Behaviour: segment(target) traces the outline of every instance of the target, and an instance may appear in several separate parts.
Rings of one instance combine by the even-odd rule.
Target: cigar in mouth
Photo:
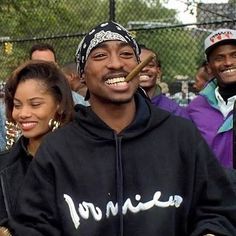
[[[125,79],[126,83],[127,82],[133,79],[136,75],[140,73],[143,68],[156,56],[153,54],[151,54],[140,63],[129,73]]]

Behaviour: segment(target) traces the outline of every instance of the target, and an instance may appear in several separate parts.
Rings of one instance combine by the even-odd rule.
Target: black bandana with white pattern
[[[125,42],[129,44],[133,49],[138,60],[139,61],[140,48],[135,40],[125,28],[117,23],[112,21],[111,21],[104,23],[100,24],[90,31],[82,40],[79,45],[76,53],[77,67],[80,74],[81,75],[83,74],[86,61],[91,51],[101,43],[107,41],[113,40],[117,40]]]

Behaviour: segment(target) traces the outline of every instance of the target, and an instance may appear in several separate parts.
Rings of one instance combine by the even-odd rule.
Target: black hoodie
[[[211,233],[218,235],[236,236],[236,198],[222,168],[191,122],[154,107],[149,102],[138,96],[136,100],[137,112],[135,120],[118,135],[93,113],[90,107],[77,106],[77,112],[75,121],[47,136],[40,148],[27,173],[25,184],[21,190],[17,209],[18,215],[15,221],[11,221],[9,226],[14,229],[16,235],[51,236],[161,236],[193,236]]]

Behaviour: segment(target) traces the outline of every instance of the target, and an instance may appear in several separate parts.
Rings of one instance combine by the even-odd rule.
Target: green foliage
[[[10,18],[9,26],[14,26],[14,31],[10,31],[10,37],[34,37],[45,36],[54,34],[71,33],[76,31],[85,31],[95,23],[103,19],[107,16],[107,12],[104,10],[108,8],[108,2],[96,0],[91,1],[81,0],[79,2],[75,0],[69,0],[65,1],[59,0],[35,0],[31,1],[25,0],[20,0],[16,1],[8,1],[4,4],[0,3],[1,14],[3,14],[2,21],[6,19],[5,16]],[[1,22],[1,26],[3,26],[3,22]]]
[[[63,0],[14,0],[2,0],[0,3],[0,12],[1,16],[0,21],[0,31],[2,37],[9,37],[12,42],[13,40],[13,55],[5,55],[3,48],[3,43],[1,46],[2,48],[0,56],[1,69],[0,72],[0,79],[5,79],[15,67],[27,59],[29,48],[36,42],[32,38],[41,38],[41,39],[54,36],[86,32],[93,26],[99,22],[104,21],[108,19],[108,1],[94,0],[93,1],[87,0]],[[45,40],[54,46],[58,55],[59,63],[62,64],[69,60],[74,60],[74,56],[77,45],[82,38],[77,36],[77,40],[74,39],[72,43],[70,38],[63,38],[59,40]],[[31,39],[30,44],[27,40],[23,43],[15,42],[16,39]]]
[[[1,43],[0,64],[1,62],[0,79],[5,79],[11,72],[17,66],[28,58],[28,52],[30,47],[35,43],[39,41],[49,43],[53,45],[56,51],[58,60],[60,65],[73,60],[76,49],[84,33],[88,32],[95,24],[109,20],[109,0],[16,0],[0,0],[0,27],[1,37],[10,37],[9,41],[13,43],[13,54],[5,54],[3,43]],[[180,74],[190,75],[196,67],[196,61],[199,60],[199,46],[197,42],[193,44],[191,32],[183,30],[176,30],[160,29],[158,30],[152,30],[136,31],[137,39],[139,42],[143,42],[159,52],[162,60],[166,78],[170,80],[173,79],[173,75]],[[134,27],[140,28],[144,22],[151,22],[153,25],[163,27],[169,24],[180,24],[176,19],[176,12],[163,7],[159,0],[116,0],[115,5],[116,9],[115,14],[115,20],[126,27],[130,27],[130,22],[135,22]],[[77,35],[72,38],[66,35]]]
[[[142,21],[149,22],[147,21],[156,22],[160,22],[176,23],[176,12],[173,10],[168,9],[163,7],[158,0],[154,1],[155,0],[118,0],[116,3],[117,11],[116,16],[117,14],[116,20],[122,24],[126,25],[129,21]]]

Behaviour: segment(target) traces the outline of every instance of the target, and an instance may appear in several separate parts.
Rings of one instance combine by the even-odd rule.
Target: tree
[[[162,6],[159,0],[118,0],[116,3],[116,12],[117,18],[116,16],[117,21],[126,26],[129,21],[145,21],[161,23],[177,23],[176,16],[176,11],[165,8]]]
[[[74,59],[76,48],[85,33],[89,31],[92,27],[100,22],[109,20],[109,0],[30,0],[2,0],[0,4],[0,31],[2,35],[10,38],[9,42],[13,44],[13,49],[12,54],[6,54],[3,49],[0,58],[1,67],[0,76],[2,79],[6,78],[15,67],[27,59],[29,48],[37,41],[45,41],[53,45],[57,53],[59,64],[63,64]],[[177,73],[189,73],[193,70],[194,64],[193,50],[196,51],[194,46],[191,42],[190,32],[180,31],[171,31],[167,29],[171,25],[181,23],[176,20],[176,11],[164,8],[159,0],[116,0],[115,5],[116,21],[120,23],[126,27],[130,27],[130,22],[149,22],[161,28],[155,31],[147,30],[135,30],[138,41],[144,41],[161,53],[168,77],[172,79],[172,74]],[[188,53],[187,59],[183,59],[179,53]],[[182,66],[190,62],[192,66]],[[171,39],[173,32],[176,32],[175,36]],[[171,61],[173,58],[178,58],[178,60]],[[136,24],[137,28],[140,25]]]
[[[1,16],[0,21],[0,31],[2,36],[9,37],[10,44],[13,42],[13,54],[6,54],[3,47],[0,56],[1,69],[0,74],[0,79],[5,79],[15,67],[24,61],[28,58],[28,52],[31,45],[35,43],[37,38],[52,43],[56,50],[59,59],[63,64],[67,60],[74,60],[74,56],[76,47],[75,45],[78,44],[78,40],[73,39],[73,47],[70,38],[57,38],[58,35],[67,35],[82,32],[87,32],[92,26],[98,22],[103,21],[107,18],[108,1],[95,0],[91,1],[87,0],[63,0],[30,0],[20,0],[16,1],[12,0],[3,0],[0,4],[0,12]]]
[[[179,74],[192,77],[195,72],[199,59],[202,55],[200,50],[202,42],[198,41],[196,36],[193,43],[193,31],[184,28],[176,27],[181,23],[176,20],[176,11],[165,8],[162,5],[159,0],[119,0],[117,3],[117,16],[118,22],[120,22],[127,27],[129,27],[131,21],[134,29],[147,28],[143,30],[135,30],[137,41],[144,44],[158,52],[162,61],[165,81],[172,82],[175,76]],[[173,26],[172,30],[168,29]]]

